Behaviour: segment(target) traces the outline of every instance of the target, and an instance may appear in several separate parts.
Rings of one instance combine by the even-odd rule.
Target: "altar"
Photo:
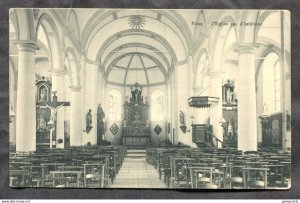
[[[122,127],[122,144],[126,146],[145,146],[150,144],[151,140],[151,131],[149,119],[149,104],[146,98],[144,102],[144,98],[142,95],[142,87],[136,83],[134,87],[131,87],[131,95],[130,99],[125,101],[124,108],[124,117]]]

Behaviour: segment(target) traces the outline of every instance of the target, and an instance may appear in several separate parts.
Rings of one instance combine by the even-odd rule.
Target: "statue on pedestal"
[[[135,82],[135,87],[131,87],[132,99],[131,101],[136,104],[139,104],[142,99],[141,96],[142,91],[142,87],[139,87],[137,82],[136,84]]]
[[[104,134],[104,123],[103,119],[105,118],[105,114],[101,106],[101,104],[99,104],[97,110],[97,145],[100,145],[102,141],[102,137]]]
[[[40,90],[40,96],[39,101],[42,102],[46,102],[47,92],[46,88],[43,86],[42,87]]]
[[[46,122],[43,116],[41,114],[37,120],[37,130],[41,131],[42,130],[46,129]]]
[[[86,116],[86,129],[87,135],[89,133],[92,128],[92,115],[91,110],[90,108]]]

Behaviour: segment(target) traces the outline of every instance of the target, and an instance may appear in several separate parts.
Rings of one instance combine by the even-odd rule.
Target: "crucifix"
[[[50,109],[51,111],[51,116],[49,122],[47,124],[51,126],[52,126],[50,130],[50,148],[52,148],[53,142],[53,131],[56,125],[57,112],[57,108],[58,109],[64,106],[70,106],[70,102],[58,102],[57,100],[56,91],[53,91],[53,96],[52,101],[50,101],[46,102],[46,107]]]

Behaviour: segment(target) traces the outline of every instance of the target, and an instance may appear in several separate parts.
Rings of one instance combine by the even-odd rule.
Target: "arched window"
[[[281,81],[280,72],[280,66],[279,59],[278,59],[275,64],[274,67],[274,83],[275,99],[275,111],[280,111],[281,100],[280,95],[280,79]]]
[[[159,91],[155,91],[157,92],[152,93],[151,106],[152,111],[151,113],[152,121],[162,121],[163,119],[163,107],[164,107],[163,103],[164,101],[163,92]]]
[[[281,70],[279,57],[276,53],[272,52],[270,52],[270,53],[266,55],[263,63],[262,64],[262,74],[263,84],[262,82],[263,88],[263,103],[266,104],[268,109],[269,113],[280,112],[281,110]]]
[[[108,95],[108,100],[109,118],[111,120],[121,120],[121,93],[116,90],[111,90]]]

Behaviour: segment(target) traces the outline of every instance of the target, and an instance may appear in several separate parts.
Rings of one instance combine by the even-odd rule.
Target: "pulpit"
[[[149,119],[149,105],[147,100],[144,101],[144,97],[142,95],[142,87],[136,83],[134,87],[131,88],[131,96],[129,100],[125,101],[124,108],[124,118],[122,126],[122,144],[128,146],[145,146],[150,144],[151,132],[150,124]]]
[[[268,117],[264,118],[261,120],[262,130],[262,148],[272,148],[281,149],[282,147],[282,113],[275,113],[277,114],[273,114]]]
[[[212,144],[212,134],[213,130],[212,125],[206,124],[193,124],[192,127],[192,140],[199,148],[204,147],[211,146]]]

